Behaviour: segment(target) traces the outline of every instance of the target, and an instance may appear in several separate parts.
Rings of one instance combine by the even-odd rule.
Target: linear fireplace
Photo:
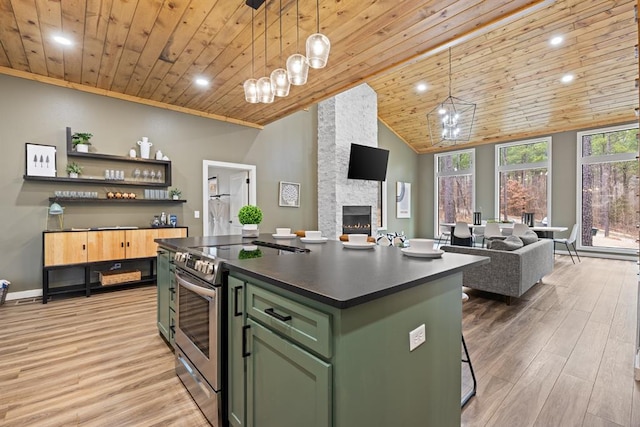
[[[372,219],[371,210],[371,206],[343,206],[343,214],[342,218],[343,228],[343,234],[366,234],[371,235],[371,223]]]

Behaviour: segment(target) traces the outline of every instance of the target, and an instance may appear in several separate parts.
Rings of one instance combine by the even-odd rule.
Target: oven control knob
[[[205,270],[203,272],[206,274],[211,274],[213,271],[213,267],[212,263],[208,262],[207,262],[205,266]]]
[[[195,263],[195,270],[197,271],[201,271],[203,262],[202,260],[197,260]]]

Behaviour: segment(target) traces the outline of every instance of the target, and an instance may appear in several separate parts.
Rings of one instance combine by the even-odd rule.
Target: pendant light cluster
[[[286,68],[278,68],[272,71],[269,77],[262,77],[258,80],[254,79],[254,11],[252,11],[252,58],[251,77],[244,82],[245,100],[250,103],[272,103],[275,97],[288,97],[291,85],[299,86],[307,83],[309,68],[320,69],[326,67],[330,49],[330,42],[327,36],[320,33],[319,22],[319,0],[316,0],[316,10],[317,32],[308,37],[306,44],[306,56],[299,52],[299,17],[298,0],[296,0],[296,52],[289,57],[286,62]],[[264,69],[266,75],[267,71],[267,9],[265,3],[265,65]],[[280,0],[280,60],[282,63],[282,0]],[[246,4],[256,10],[260,7],[264,0],[247,0]]]
[[[462,100],[452,96],[451,81],[452,77],[451,68],[451,48],[449,48],[449,96],[430,112],[427,117],[431,142],[433,146],[446,146],[455,145],[457,141],[469,141],[471,135],[471,131],[475,115],[476,104]]]

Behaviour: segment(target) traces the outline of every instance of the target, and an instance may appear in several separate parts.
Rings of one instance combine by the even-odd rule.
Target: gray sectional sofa
[[[536,242],[524,246],[516,250],[510,251],[460,246],[442,246],[443,251],[490,257],[490,263],[465,269],[463,273],[463,286],[506,296],[507,305],[511,303],[511,297],[520,297],[544,276],[552,272],[554,264],[553,239],[541,239]]]

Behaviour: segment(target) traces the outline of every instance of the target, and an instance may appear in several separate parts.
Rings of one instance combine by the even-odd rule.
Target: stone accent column
[[[363,84],[318,104],[318,225],[324,236],[337,239],[342,233],[342,206],[347,205],[367,205],[372,207],[372,235],[376,233],[378,194],[379,182],[347,179],[350,147],[352,143],[374,147],[378,147],[377,102],[377,95],[367,84]]]

